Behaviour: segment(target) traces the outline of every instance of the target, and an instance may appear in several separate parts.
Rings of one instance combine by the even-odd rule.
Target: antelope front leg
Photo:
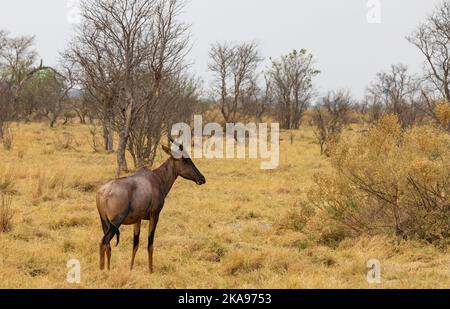
[[[153,247],[155,232],[159,217],[159,214],[155,215],[150,217],[149,231],[148,244],[148,248],[149,268],[150,273],[153,273]]]
[[[140,221],[134,225],[134,229],[133,246],[133,250],[131,264],[130,270],[132,270],[134,265],[135,257],[138,250],[139,245],[140,229],[141,225],[141,221]]]

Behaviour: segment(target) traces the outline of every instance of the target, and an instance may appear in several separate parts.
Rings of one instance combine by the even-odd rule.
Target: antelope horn
[[[176,142],[173,138],[169,132],[168,137],[170,142],[179,147],[180,151],[183,151],[184,148],[183,145],[180,144]]]
[[[169,132],[168,137],[168,138],[171,143],[175,143],[175,141]]]

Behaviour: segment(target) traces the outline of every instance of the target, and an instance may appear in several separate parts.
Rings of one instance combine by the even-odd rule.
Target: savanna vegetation
[[[50,131],[45,123],[12,124],[11,129],[17,137],[12,151],[0,150],[2,165],[0,189],[10,196],[8,228],[0,234],[0,265],[1,287],[24,288],[56,287],[127,288],[271,288],[375,288],[448,287],[450,283],[449,254],[444,248],[417,237],[408,239],[396,235],[393,228],[377,233],[356,232],[329,219],[327,213],[308,201],[308,196],[317,203],[331,199],[334,193],[328,193],[316,201],[315,173],[335,173],[327,157],[320,156],[320,148],[310,127],[283,133],[281,145],[281,161],[278,170],[260,171],[258,160],[196,160],[196,165],[208,178],[208,184],[198,189],[194,183],[178,180],[161,215],[155,241],[154,274],[149,275],[145,245],[138,251],[134,271],[129,271],[133,230],[131,226],[121,227],[122,237],[119,247],[113,247],[112,269],[109,273],[98,270],[98,247],[102,232],[95,204],[95,190],[107,180],[115,177],[115,155],[103,151],[94,152],[88,142],[90,134],[88,126],[78,124],[58,125]],[[382,263],[382,284],[370,285],[366,279],[368,260],[376,258]],[[67,261],[74,258],[81,260],[81,285],[66,283]],[[168,157],[162,151],[157,153],[156,166]],[[342,184],[335,191],[347,189]],[[141,229],[146,231],[148,222]]]
[[[377,74],[367,88],[365,97],[357,101],[347,89],[332,90],[322,95],[315,90],[313,78],[322,73],[316,68],[314,56],[303,48],[272,59],[265,68],[262,64],[264,59],[256,42],[217,42],[211,46],[209,68],[215,80],[206,86],[192,73],[186,60],[190,45],[189,28],[179,17],[184,3],[174,0],[153,0],[111,1],[93,0],[82,4],[82,21],[57,68],[46,66],[38,58],[32,37],[14,37],[0,30],[0,258],[0,287],[73,287],[66,280],[67,260],[78,259],[81,263],[81,283],[75,287],[109,288],[450,288],[450,256],[448,252],[450,237],[450,36],[450,2],[444,2],[407,38],[424,56],[425,72],[411,73],[405,64],[394,64],[389,71]],[[167,158],[160,149],[173,123],[191,122],[194,114],[202,114],[205,122],[279,122],[282,129],[279,167],[273,170],[261,170],[257,159],[193,159],[208,181],[202,188],[180,179],[174,186],[161,216],[155,240],[154,274],[148,274],[145,250],[139,250],[133,272],[128,269],[132,245],[132,227],[121,227],[123,237],[120,246],[113,249],[112,270],[107,272],[98,271],[98,245],[103,234],[95,203],[96,190],[109,179],[131,174],[143,166],[156,167]],[[370,259],[378,259],[383,267],[381,284],[369,284],[366,276]]]

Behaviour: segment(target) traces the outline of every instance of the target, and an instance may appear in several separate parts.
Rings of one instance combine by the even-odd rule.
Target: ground
[[[0,234],[0,288],[450,288],[450,257],[447,251],[420,242],[404,241],[388,237],[363,237],[343,240],[338,246],[319,245],[291,224],[300,208],[315,172],[331,168],[325,158],[321,157],[310,128],[283,133],[279,168],[272,171],[259,170],[260,160],[194,160],[207,179],[207,184],[201,187],[182,179],[178,180],[167,199],[156,233],[154,261],[155,273],[151,275],[147,270],[147,222],[142,226],[141,243],[133,272],[129,271],[132,248],[132,227],[122,227],[121,243],[117,248],[113,246],[111,271],[100,272],[98,250],[102,235],[100,222],[95,204],[95,194],[100,185],[115,176],[115,154],[94,153],[89,144],[90,134],[87,126],[72,124],[51,129],[44,123],[13,124],[15,139],[12,151],[0,150],[0,182],[14,181],[8,188],[15,192],[12,203],[12,231]],[[69,259],[78,259],[81,264],[81,284],[71,284],[66,281],[68,269],[66,264]],[[367,261],[375,258],[381,262],[381,284],[369,284],[366,277],[368,270]],[[167,158],[160,152],[155,167]]]

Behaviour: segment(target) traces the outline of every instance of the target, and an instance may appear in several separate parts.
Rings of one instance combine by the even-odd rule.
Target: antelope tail
[[[117,238],[116,247],[119,245],[120,241],[120,231],[118,227],[109,221],[108,217],[106,220],[109,226],[109,228],[114,230],[114,234],[116,237]]]
[[[120,241],[120,232],[119,228],[110,222],[109,223],[111,228],[114,229],[114,233],[117,239],[116,246],[117,247],[119,245]]]

